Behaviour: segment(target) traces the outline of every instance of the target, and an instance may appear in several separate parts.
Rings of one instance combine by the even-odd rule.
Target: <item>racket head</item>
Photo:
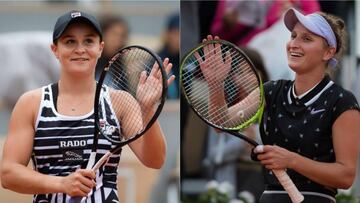
[[[102,134],[106,139],[115,144],[117,149],[135,140],[145,133],[152,125],[156,120],[160,114],[165,102],[167,89],[166,73],[163,66],[162,60],[151,50],[143,46],[133,45],[121,49],[114,55],[105,67],[100,76],[96,89],[94,108],[95,134]],[[105,106],[113,112],[120,126],[120,130],[112,125],[107,125],[104,115],[104,100],[109,101],[111,105]],[[139,91],[139,84],[145,85],[141,80],[142,74],[146,74],[145,84],[150,84],[142,87],[142,91]],[[121,135],[114,136],[114,132]],[[123,125],[126,118],[126,126]],[[139,105],[141,103],[150,105]]]
[[[188,103],[200,118],[210,125],[221,130],[232,131],[240,131],[246,128],[253,123],[260,121],[264,108],[264,95],[263,84],[259,75],[255,67],[250,59],[240,48],[233,44],[224,40],[207,40],[190,51],[182,60],[180,68],[180,81],[183,93]],[[226,78],[223,82],[223,87],[217,85],[214,90],[225,95],[227,107],[230,107],[242,101],[256,89],[258,91],[252,95],[256,101],[256,105],[251,103],[253,111],[246,111],[245,119],[240,119],[235,122],[220,122],[214,121],[211,115],[208,115],[208,109],[209,81],[205,79],[204,74],[200,66],[206,60],[211,60],[207,65],[212,69],[212,74],[217,75],[225,74],[226,70],[222,69],[223,64],[229,61],[230,57],[229,68]],[[221,50],[221,54],[210,54],[213,46],[214,51]],[[226,109],[216,109],[217,113],[221,114]],[[228,115],[230,119],[239,115]],[[215,45],[220,45],[219,50]]]

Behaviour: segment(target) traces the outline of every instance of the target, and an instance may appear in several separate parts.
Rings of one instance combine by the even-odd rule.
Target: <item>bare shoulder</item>
[[[38,109],[41,101],[42,93],[42,89],[40,88],[26,92],[22,95],[21,95],[16,104],[14,108],[13,113],[18,112],[22,112],[20,113],[30,115],[34,116],[37,115]]]
[[[22,94],[18,100],[17,104],[27,104],[28,107],[30,107],[35,104],[39,104],[41,99],[42,91],[42,89],[40,88],[32,90],[31,90],[27,92],[26,91],[23,95]]]

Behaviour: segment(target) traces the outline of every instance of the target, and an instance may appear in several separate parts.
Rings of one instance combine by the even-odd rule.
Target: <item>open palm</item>
[[[139,81],[136,94],[136,97],[139,102],[140,106],[145,109],[148,109],[153,107],[160,99],[163,93],[162,75],[160,70],[159,67],[158,63],[155,63],[149,75],[148,76],[145,70],[141,72]],[[169,74],[173,65],[170,63],[168,58],[166,58],[163,63],[165,70],[166,74]],[[171,75],[167,81],[167,85],[169,85],[174,81],[175,77],[175,76]]]
[[[205,79],[209,85],[210,86],[220,84],[222,84],[228,75],[229,72],[231,68],[231,57],[229,52],[225,52],[224,58],[223,56],[220,44],[209,44],[203,47],[204,57],[202,58],[198,52],[195,52],[194,55],[196,59],[199,63],[200,64],[200,68],[203,74]],[[212,38],[210,39],[207,40],[212,40]],[[205,39],[204,42],[206,41]]]

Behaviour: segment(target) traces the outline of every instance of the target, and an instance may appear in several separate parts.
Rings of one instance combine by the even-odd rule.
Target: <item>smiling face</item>
[[[287,52],[288,64],[291,69],[297,73],[303,73],[315,70],[316,69],[321,69],[324,71],[328,60],[334,55],[335,49],[328,46],[325,39],[313,33],[308,30],[301,24],[297,23],[291,33],[291,40],[287,44]]]
[[[101,54],[103,47],[103,42],[100,42],[100,36],[91,25],[83,22],[74,22],[68,26],[56,43],[51,45],[51,48],[54,54],[58,59],[64,72],[72,74],[80,75],[94,74],[95,68],[97,61]]]

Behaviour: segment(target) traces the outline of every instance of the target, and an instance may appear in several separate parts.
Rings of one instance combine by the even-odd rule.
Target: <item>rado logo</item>
[[[86,140],[69,140],[67,141],[60,141],[60,148],[76,147],[82,147],[86,146]]]

